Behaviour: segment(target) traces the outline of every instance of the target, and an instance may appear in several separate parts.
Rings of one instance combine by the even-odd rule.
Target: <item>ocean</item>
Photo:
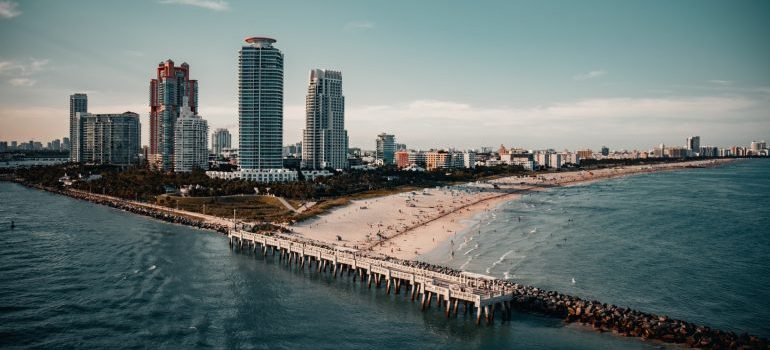
[[[509,323],[478,327],[469,319],[446,319],[438,309],[421,312],[416,302],[347,280],[279,265],[277,258],[231,251],[223,235],[161,222],[97,205],[0,181],[0,349],[75,348],[220,348],[275,349],[320,348],[349,349],[417,348],[426,349],[652,349],[662,344],[603,333],[551,318],[517,312]],[[770,262],[768,258],[770,213],[765,199],[770,192],[770,161],[752,159],[717,168],[640,175],[535,193],[479,216],[464,233],[423,259],[579,296],[665,314],[721,328],[770,336]]]

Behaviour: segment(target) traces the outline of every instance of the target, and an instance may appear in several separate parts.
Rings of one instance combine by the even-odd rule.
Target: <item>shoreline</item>
[[[734,161],[733,159],[717,159],[605,168],[590,170],[545,173],[534,176],[514,176],[479,182],[434,188],[355,201],[321,215],[311,220],[287,226],[295,233],[303,237],[349,248],[375,252],[401,259],[411,260],[426,255],[434,255],[436,249],[460,236],[471,227],[474,217],[508,202],[520,199],[523,195],[556,187],[575,186],[592,182],[639,174],[719,166]]]
[[[581,186],[603,181],[638,175],[672,171],[681,171],[691,169],[704,169],[722,166],[735,162],[738,159],[719,159],[717,160],[703,160],[675,163],[664,163],[657,167],[652,166],[634,166],[626,168],[642,168],[637,170],[633,170],[626,172],[615,172],[616,168],[610,168],[600,169],[611,174],[597,176],[593,175],[589,178],[583,178],[571,181],[560,182],[553,180],[553,185],[549,187],[534,187],[524,191],[517,197],[502,201],[496,202],[493,209],[489,210],[490,215],[507,203],[518,200],[525,195],[541,191],[546,191],[552,188]],[[477,212],[467,215],[463,220],[467,224],[450,237],[444,236],[444,239],[433,246],[429,251],[414,257],[419,258],[426,256],[435,257],[449,253],[447,242],[454,238],[461,239],[471,233],[472,227],[483,224],[474,218],[485,212]],[[558,173],[550,173],[551,177],[560,177]],[[504,177],[497,180],[504,180]],[[570,173],[560,173],[565,175]]]
[[[491,292],[513,293],[512,306],[519,311],[559,318],[568,324],[573,323],[582,328],[591,327],[598,332],[611,332],[615,335],[660,341],[673,344],[686,344],[691,347],[706,348],[733,348],[737,346],[755,349],[770,349],[767,339],[746,334],[737,334],[694,324],[684,321],[613,305],[603,304],[598,301],[591,301],[553,291],[549,291],[494,278],[488,279],[480,276],[471,278]],[[164,221],[225,233],[230,231],[228,227],[169,214],[173,209],[158,209],[143,207],[144,205],[108,196],[64,191],[16,182],[24,186],[108,206]],[[409,266],[418,266],[442,273],[453,275],[463,274],[459,270],[413,260],[408,260],[389,257],[375,257],[376,253],[360,252],[365,256]],[[289,235],[294,239],[309,245],[325,246],[324,242],[310,240],[297,235]],[[260,235],[271,236],[269,232]],[[335,250],[338,246],[330,245]]]

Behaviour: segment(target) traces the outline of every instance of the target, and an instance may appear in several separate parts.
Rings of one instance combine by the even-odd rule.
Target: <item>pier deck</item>
[[[333,247],[303,239],[278,234],[268,235],[237,230],[231,230],[228,234],[230,246],[239,250],[247,249],[264,254],[278,255],[280,260],[289,265],[293,265],[301,269],[316,269],[319,273],[328,271],[336,277],[346,275],[365,283],[371,288],[373,284],[378,288],[385,284],[387,294],[400,294],[402,287],[413,302],[418,299],[422,310],[429,308],[435,298],[438,307],[443,308],[447,317],[453,314],[457,316],[459,305],[464,305],[463,312],[472,314],[475,310],[476,324],[481,323],[482,315],[488,324],[494,320],[495,310],[500,310],[503,321],[510,318],[513,293],[502,286],[495,286],[494,279],[462,274],[450,274],[432,270],[432,265],[412,266],[394,262],[385,257],[376,257],[371,254],[344,247]]]

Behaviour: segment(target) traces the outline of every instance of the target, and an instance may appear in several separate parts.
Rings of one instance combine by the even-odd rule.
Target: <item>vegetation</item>
[[[250,195],[238,196],[216,197],[182,197],[178,196],[160,195],[157,200],[157,204],[173,208],[210,215],[227,218],[231,218],[235,215],[235,219],[249,221],[267,221],[272,222],[283,221],[289,218],[293,213],[284,206],[274,197]]]

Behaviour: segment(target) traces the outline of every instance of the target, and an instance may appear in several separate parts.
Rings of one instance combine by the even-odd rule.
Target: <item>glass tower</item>
[[[254,170],[282,168],[283,119],[283,79],[284,57],[280,50],[272,46],[277,40],[264,37],[250,37],[245,39],[247,45],[243,46],[239,53],[239,165],[241,170]]]

